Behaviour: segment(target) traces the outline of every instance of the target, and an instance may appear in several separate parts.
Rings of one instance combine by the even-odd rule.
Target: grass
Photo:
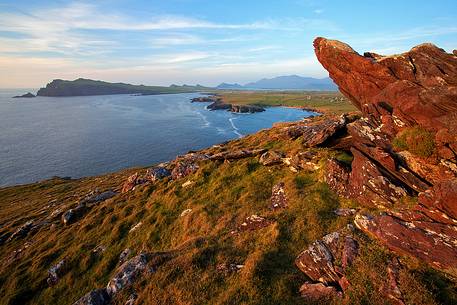
[[[234,104],[266,106],[280,106],[306,108],[313,109],[325,113],[336,113],[338,114],[357,111],[357,109],[339,92],[313,91],[217,91],[222,97],[225,102]]]
[[[434,153],[435,147],[434,138],[434,134],[418,126],[407,128],[399,133],[394,139],[392,143],[395,149],[400,150],[408,150],[413,154],[420,157],[430,157]]]

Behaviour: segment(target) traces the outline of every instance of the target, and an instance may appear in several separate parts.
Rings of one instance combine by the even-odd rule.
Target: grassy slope
[[[321,169],[311,172],[304,171],[297,174],[282,166],[265,167],[259,164],[257,157],[231,162],[205,161],[194,175],[177,181],[165,180],[157,184],[138,188],[134,191],[114,197],[96,206],[80,222],[64,227],[58,218],[29,238],[8,243],[0,247],[0,304],[70,304],[92,289],[104,287],[116,269],[119,255],[127,246],[138,254],[141,250],[162,251],[182,248],[183,244],[200,239],[194,245],[121,294],[116,304],[123,304],[132,290],[138,292],[138,304],[305,304],[298,294],[298,288],[307,279],[294,265],[295,256],[313,241],[351,222],[351,217],[337,217],[331,211],[340,206],[355,206],[354,202],[338,198],[321,180],[328,156],[348,157],[342,154],[325,149],[318,149]],[[0,189],[0,236],[6,231],[12,231],[28,220],[43,217],[59,207],[74,207],[76,200],[96,188],[103,190],[119,187],[131,173],[145,169],[131,169],[119,173],[70,181],[56,179],[29,185]],[[361,250],[362,254],[348,274],[354,289],[349,295],[351,304],[388,304],[378,290],[385,281],[387,260],[391,254],[368,238]],[[401,271],[401,288],[408,304],[452,304],[455,300],[455,285],[436,272],[413,261],[405,260],[408,266]],[[286,142],[278,139],[274,128],[229,143],[227,149],[258,148],[278,149],[292,154],[303,149],[300,140]],[[274,224],[260,230],[235,236],[229,233],[250,214],[257,214],[275,220]],[[270,211],[269,206],[272,185],[284,180],[290,207],[280,211]],[[48,269],[65,257],[70,261],[68,271],[56,286],[48,287],[45,281]],[[218,263],[234,263],[246,265],[240,272],[225,276],[216,271]],[[8,262],[12,252],[22,247],[25,241],[33,242],[15,262]],[[97,255],[91,250],[100,245],[106,246],[106,251]],[[129,233],[130,228],[141,221],[143,225],[135,232]],[[182,184],[189,179],[196,183],[191,187],[183,188]],[[183,217],[179,215],[189,207],[193,212]]]
[[[341,113],[352,112],[357,110],[341,93],[337,92],[307,91],[217,91],[223,98],[225,102],[235,104],[248,104],[262,106],[281,106],[310,108],[318,110],[325,113]]]

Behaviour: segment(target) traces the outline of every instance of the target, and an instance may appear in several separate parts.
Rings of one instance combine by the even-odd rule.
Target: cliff
[[[181,86],[173,85],[169,87],[134,85],[122,83],[112,83],[80,78],[76,80],[70,81],[57,79],[46,85],[46,87],[38,90],[37,96],[52,96],[56,97],[61,96],[78,96],[101,95],[124,94],[132,94],[151,95],[156,94],[179,93],[197,92],[205,89],[205,87],[199,86],[186,86],[188,85]]]

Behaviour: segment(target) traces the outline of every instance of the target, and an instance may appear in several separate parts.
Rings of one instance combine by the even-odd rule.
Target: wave
[[[237,118],[231,117],[233,118],[229,118],[230,123],[233,129],[233,132],[240,138],[242,138],[244,135],[240,133],[238,128],[235,125],[233,121]]]
[[[203,122],[203,126],[205,127],[209,127],[211,124],[207,119],[205,115],[200,112],[201,111],[196,110],[195,113],[200,116]]]

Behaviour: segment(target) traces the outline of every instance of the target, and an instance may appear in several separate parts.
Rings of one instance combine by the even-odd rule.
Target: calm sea
[[[251,114],[236,114],[225,111],[207,111],[204,103],[190,103],[190,99],[199,94],[181,94],[146,96],[114,95],[109,96],[63,97],[58,98],[40,97],[29,99],[11,99],[12,95],[23,94],[25,90],[1,90],[0,95],[0,186],[6,186],[33,182],[56,176],[70,176],[74,178],[85,176],[97,175],[135,166],[146,166],[169,160],[190,150],[197,150],[270,127],[274,122],[299,120],[311,113],[296,109],[284,108],[269,108],[266,112]]]

